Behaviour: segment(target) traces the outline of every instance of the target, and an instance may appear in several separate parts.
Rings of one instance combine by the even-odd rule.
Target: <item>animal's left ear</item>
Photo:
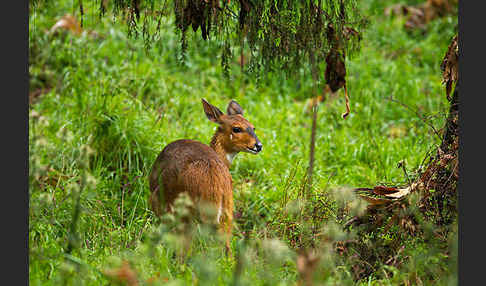
[[[236,102],[236,101],[232,100],[231,101],[228,105],[227,110],[227,114],[230,115],[234,115],[238,114],[243,115],[244,112],[240,105]]]
[[[202,102],[205,114],[210,121],[220,124],[222,124],[221,117],[224,114],[218,108],[212,105],[202,98]]]

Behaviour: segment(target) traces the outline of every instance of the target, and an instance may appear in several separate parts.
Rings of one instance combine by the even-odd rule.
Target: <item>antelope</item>
[[[230,253],[230,245],[233,215],[233,198],[232,177],[229,171],[232,161],[239,152],[245,152],[257,155],[262,149],[262,144],[255,133],[255,127],[243,117],[243,109],[236,101],[231,100],[227,107],[227,115],[202,98],[202,103],[205,114],[209,120],[219,125],[212,138],[209,146],[197,141],[186,139],[181,139],[170,143],[163,149],[154,162],[149,178],[150,191],[149,204],[157,216],[162,216],[162,203],[165,203],[165,212],[172,212],[174,201],[180,193],[187,193],[196,207],[204,205],[208,205],[214,208],[216,214],[215,221],[219,229],[226,237],[226,251]]]

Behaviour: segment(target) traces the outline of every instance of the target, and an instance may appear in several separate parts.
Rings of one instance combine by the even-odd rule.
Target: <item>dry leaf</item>
[[[406,196],[415,190],[419,188],[423,188],[423,184],[421,183],[412,183],[409,187],[403,188],[392,187],[380,186],[376,186],[373,188],[358,188],[354,189],[354,193],[355,192],[363,199],[369,203],[371,208],[382,205],[387,204],[402,198]]]
[[[31,92],[29,92],[29,105],[31,105],[35,103],[39,100],[40,96],[41,96],[50,92],[51,88],[49,87],[45,88],[40,88],[35,90]]]
[[[384,13],[386,16],[399,15],[406,15],[408,12],[408,6],[407,6],[403,4],[395,4],[385,8]]]
[[[345,82],[346,71],[345,64],[345,56],[341,49],[338,36],[332,24],[327,25],[327,38],[331,45],[331,49],[329,53],[326,57],[326,62],[325,79],[331,90],[335,92],[339,89],[344,86]]]
[[[392,138],[398,138],[402,137],[407,133],[407,129],[403,126],[399,125],[401,126],[391,126],[388,130],[388,136]]]
[[[297,285],[313,285],[312,280],[312,274],[314,273],[315,269],[317,266],[320,259],[320,257],[313,252],[309,252],[305,251],[300,254],[297,258],[296,264],[298,272],[300,276],[301,282]]]
[[[426,24],[432,20],[438,17],[442,17],[454,11],[454,5],[458,5],[458,0],[427,0],[427,1],[418,5],[414,6],[409,6],[401,4],[397,4],[387,7],[384,11],[385,15],[389,16],[392,15],[408,15],[408,18],[405,24],[405,28],[410,29],[424,29]]]
[[[240,54],[240,56],[238,56],[237,61],[238,65],[241,67],[245,66],[247,64],[248,60],[247,61],[248,56],[244,54]]]
[[[357,31],[355,29],[348,27],[344,27],[343,30],[344,37],[349,40],[352,37],[357,37],[358,41],[362,40],[361,39],[361,34]]]
[[[424,29],[427,22],[425,16],[424,12],[422,9],[413,7],[408,7],[407,10],[407,14],[409,15],[408,19],[404,25],[406,29]]]
[[[391,202],[391,200],[389,199],[387,199],[372,197],[364,195],[360,195],[360,197],[366,201],[372,206],[376,206],[386,204]]]
[[[331,90],[328,84],[326,84],[321,94],[315,97],[311,98],[307,100],[305,112],[310,112],[315,105],[319,104],[324,101],[325,98],[326,100],[326,94],[330,94],[331,96],[334,94]]]
[[[342,114],[342,117],[345,118],[349,115],[350,110],[349,105],[349,99],[347,91],[345,78],[346,74],[345,59],[345,55],[341,48],[339,44],[338,37],[334,28],[332,24],[327,25],[327,36],[328,40],[331,44],[331,49],[329,53],[326,57],[326,62],[325,79],[330,88],[332,92],[335,92],[344,86],[345,91],[346,107],[346,112]],[[355,30],[347,28],[349,29],[344,29],[344,37],[352,35],[359,35]]]
[[[458,47],[458,34],[452,40],[451,44],[449,45],[448,50],[445,55],[442,63],[441,64],[441,69],[443,72],[443,78],[442,83],[446,85],[446,94],[449,101],[451,100],[450,95],[452,88],[453,83],[456,83],[458,79],[458,62],[459,58]]]
[[[54,33],[58,32],[62,30],[67,31],[69,31],[77,35],[81,34],[82,30],[82,29],[79,23],[75,17],[69,14],[66,14],[51,27],[50,32],[50,33]]]
[[[395,193],[399,191],[397,188],[393,187],[379,186],[377,186],[373,188],[373,193],[379,195],[385,195]]]
[[[160,278],[160,272],[158,272],[153,276],[151,277],[146,280],[146,283],[150,285],[158,281],[167,282],[170,280],[166,277],[164,277]]]
[[[339,89],[345,85],[345,81],[346,71],[344,60],[344,55],[343,55],[333,48],[326,58],[326,63],[325,78],[327,83],[333,92],[335,92]]]
[[[128,286],[137,286],[139,285],[136,273],[130,266],[130,265],[127,261],[123,261],[122,265],[120,268],[111,270],[106,270],[105,269],[104,274],[110,277],[115,279],[120,282],[123,283]]]

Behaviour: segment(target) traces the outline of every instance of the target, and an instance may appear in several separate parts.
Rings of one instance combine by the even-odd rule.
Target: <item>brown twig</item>
[[[342,118],[344,119],[349,115],[350,111],[349,103],[349,99],[347,91],[346,83],[344,83],[345,96],[346,104],[346,112],[342,114]]]
[[[393,98],[393,96],[388,97],[390,98],[384,98],[386,99],[399,104],[405,108],[413,112],[427,125],[431,128],[441,141],[442,139],[442,137],[440,135],[440,134],[431,123],[427,122],[427,120],[417,111],[412,109],[412,108],[405,104]]]
[[[313,112],[312,121],[310,148],[309,162],[308,173],[307,190],[306,194],[308,198],[312,189],[312,182],[313,170],[315,158],[315,141],[317,120],[318,104],[314,104],[312,108]],[[311,64],[311,69],[312,77],[314,82],[313,85],[313,96],[316,96],[317,92],[317,85],[319,73],[319,68],[316,63],[315,56],[312,50],[309,55]]]
[[[83,27],[83,19],[84,13],[83,4],[82,0],[79,0],[80,17],[81,21],[80,19],[80,25],[82,29]]]
[[[315,157],[315,140],[316,134],[317,116],[318,106],[317,104],[313,106],[312,128],[311,131],[310,153],[309,163],[308,176],[308,182],[307,186],[308,186],[306,194],[308,198],[309,197],[311,192],[312,186],[312,182],[313,172]]]

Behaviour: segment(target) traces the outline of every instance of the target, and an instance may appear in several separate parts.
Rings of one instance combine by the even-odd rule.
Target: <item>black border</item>
[[[3,71],[2,82],[2,108],[3,130],[1,138],[3,155],[2,162],[2,182],[1,189],[3,206],[0,207],[3,224],[1,228],[2,232],[2,246],[3,250],[2,257],[4,264],[2,268],[3,276],[1,284],[8,285],[29,285],[28,250],[28,216],[29,206],[28,183],[28,114],[29,110],[28,103],[29,80],[28,73],[28,35],[29,1],[3,1],[2,6],[3,13],[0,24],[3,29],[2,38],[2,67]]]
[[[2,284],[17,285],[28,285],[28,213],[29,207],[28,184],[28,88],[29,84],[28,67],[28,29],[29,1],[4,1],[2,8],[4,12],[1,22],[4,31],[3,36],[2,54],[4,61],[2,65],[4,73],[3,80],[3,133],[2,148],[8,159],[2,161],[2,181],[8,184],[2,184],[3,194],[3,248],[4,252],[3,259],[7,266],[2,269],[8,273],[9,282],[14,279],[14,283],[8,283],[2,278]],[[480,43],[485,34],[483,20],[486,16],[486,10],[479,7],[484,1],[459,0],[459,36],[458,40],[460,57],[459,66],[460,104],[459,119],[460,145],[459,149],[460,175],[458,184],[459,206],[459,220],[458,271],[459,285],[481,285],[484,278],[482,247],[485,241],[482,231],[484,224],[483,219],[486,201],[483,194],[484,161],[480,155],[485,143],[481,138],[485,130],[481,117],[483,105],[478,102],[484,98],[485,67],[478,61],[485,57],[485,50]],[[15,199],[15,203],[11,202],[12,195]]]
[[[484,27],[485,11],[480,5],[485,1],[477,1],[459,0],[459,35],[458,39],[459,51],[459,83],[460,87],[459,118],[459,166],[460,174],[458,184],[459,207],[458,244],[458,277],[459,285],[479,285],[484,284],[484,250],[485,237],[482,233],[484,212],[486,210],[483,187],[484,183],[481,179],[485,178],[483,156],[479,155],[483,153],[485,143],[482,134],[485,130],[481,115],[484,115],[483,106],[479,101],[483,101],[485,89],[483,85],[486,81],[484,77],[484,66],[480,60],[485,58],[485,50],[481,43],[484,36]]]

